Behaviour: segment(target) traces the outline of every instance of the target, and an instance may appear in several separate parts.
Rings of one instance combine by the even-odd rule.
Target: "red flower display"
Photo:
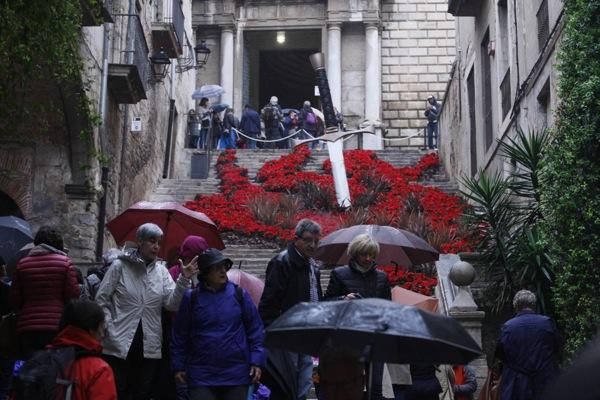
[[[283,228],[282,220],[269,225],[256,220],[248,205],[249,201],[257,197],[277,202],[283,193],[297,194],[308,182],[323,191],[333,192],[333,183],[330,160],[323,162],[323,173],[302,171],[311,153],[307,146],[298,146],[292,152],[277,159],[266,162],[257,174],[258,185],[251,183],[246,169],[238,166],[235,150],[226,150],[219,155],[216,165],[220,181],[220,194],[205,196],[199,195],[196,200],[188,202],[184,206],[204,213],[212,219],[222,231],[234,231],[247,236],[259,235],[265,238],[282,242],[293,240],[293,229]],[[423,156],[415,166],[398,168],[377,158],[375,152],[363,150],[345,151],[345,163],[353,205],[367,209],[371,215],[390,221],[396,221],[405,212],[406,202],[409,196],[418,202],[426,222],[433,231],[440,230],[454,233],[458,231],[458,219],[462,214],[464,206],[460,198],[445,193],[436,188],[423,186],[417,182],[425,172],[439,167],[439,157],[434,153]],[[437,283],[435,278],[419,273],[409,272],[404,267],[382,266],[392,285],[398,285],[429,296]],[[307,207],[297,213],[296,219],[311,218],[321,224],[325,235],[343,226],[348,214],[338,208],[328,213]],[[454,253],[467,250],[471,248],[468,238],[454,238],[452,242],[440,244],[440,251]]]

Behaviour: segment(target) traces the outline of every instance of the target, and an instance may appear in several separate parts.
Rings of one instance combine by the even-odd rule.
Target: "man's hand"
[[[255,384],[259,382],[261,377],[262,372],[260,368],[256,366],[251,366],[250,370],[250,374],[249,374],[252,378],[252,384]]]
[[[186,372],[182,371],[180,371],[175,373],[175,381],[180,384],[186,384]]]
[[[344,300],[350,300],[359,299],[363,297],[358,293],[350,293],[343,297]]]
[[[191,279],[194,275],[198,273],[198,269],[197,262],[198,256],[195,256],[190,262],[190,263],[184,266],[183,262],[180,258],[179,261],[181,273],[185,279]]]

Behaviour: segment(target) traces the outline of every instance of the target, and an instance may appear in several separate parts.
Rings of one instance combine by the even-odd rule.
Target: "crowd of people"
[[[305,399],[314,383],[315,369],[312,356],[264,347],[265,328],[289,309],[300,302],[347,301],[364,298],[391,299],[391,289],[385,274],[374,267],[380,248],[371,235],[358,235],[347,245],[348,264],[334,269],[325,293],[321,289],[319,263],[314,259],[321,236],[320,224],[305,218],[296,225],[294,238],[285,249],[273,257],[267,266],[265,288],[257,307],[247,291],[228,280],[227,273],[234,262],[198,236],[188,236],[181,244],[178,263],[169,268],[158,256],[164,234],[160,227],[151,223],[142,224],[137,230],[135,245],[109,251],[105,254],[104,265],[84,278],[78,277],[58,231],[44,226],[35,235],[33,248],[18,263],[9,285],[3,276],[2,313],[17,310],[18,353],[24,364],[2,356],[0,398],[7,398],[12,379],[13,392],[22,393],[35,380],[21,380],[24,371],[33,375],[31,364],[43,359],[42,355],[67,348],[77,349],[71,359],[69,382],[74,384],[73,399],[146,399],[239,400],[267,398],[255,393],[259,382],[269,387],[273,400]],[[319,400],[361,399],[366,384],[372,400],[382,400],[384,367],[389,370],[395,400],[471,399],[477,387],[474,371],[470,366],[406,365],[364,363],[360,348],[354,353],[340,353],[334,348],[323,348],[317,372],[319,379],[315,387]],[[560,338],[552,321],[534,312],[535,297],[530,291],[520,291],[515,297],[516,316],[502,327],[497,354],[504,364],[500,399],[537,399],[542,389],[558,372],[556,353],[560,347]],[[290,367],[286,372],[295,384],[295,398],[291,398],[272,368],[266,368],[268,359],[282,360]]]
[[[197,109],[188,111],[189,143],[189,148],[203,149],[208,147],[212,149],[259,148],[274,148],[285,149],[290,148],[290,138],[304,139],[322,136],[325,131],[324,121],[308,100],[304,101],[302,109],[282,108],[277,97],[273,95],[268,102],[259,112],[246,103],[239,119],[231,107],[223,108],[219,105],[211,106],[209,98],[202,98]],[[343,118],[340,112],[335,115],[339,126],[343,129]]]

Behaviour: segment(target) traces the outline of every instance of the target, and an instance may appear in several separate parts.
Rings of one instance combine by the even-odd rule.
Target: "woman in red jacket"
[[[76,359],[68,373],[69,377],[75,382],[72,400],[117,400],[116,387],[113,372],[109,365],[101,358],[102,348],[101,341],[105,333],[105,316],[101,307],[95,303],[88,300],[78,300],[67,304],[60,324],[61,330],[49,347],[54,348],[69,346],[74,346],[86,352],[86,356]]]
[[[43,349],[51,341],[58,331],[59,323],[66,302],[79,297],[80,290],[77,283],[75,270],[70,259],[64,251],[63,240],[59,232],[49,227],[42,227],[37,233],[34,240],[35,247],[31,249],[28,255],[20,260],[16,268],[11,287],[11,296],[14,307],[18,310],[17,332],[19,336],[21,355],[27,360],[35,351]]]

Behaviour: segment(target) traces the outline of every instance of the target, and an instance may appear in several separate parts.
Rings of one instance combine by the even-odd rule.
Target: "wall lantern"
[[[286,38],[285,31],[277,31],[276,38],[277,43],[282,44],[284,44],[286,40]]]
[[[168,56],[163,47],[161,47],[154,55],[150,57],[150,61],[152,65],[153,73],[155,80],[159,82],[163,80],[166,76],[168,71],[168,67],[171,65],[171,61]]]
[[[202,39],[198,45],[194,47],[194,51],[196,55],[196,63],[197,67],[201,67],[205,65],[208,61],[211,51],[206,45],[206,41]]]

